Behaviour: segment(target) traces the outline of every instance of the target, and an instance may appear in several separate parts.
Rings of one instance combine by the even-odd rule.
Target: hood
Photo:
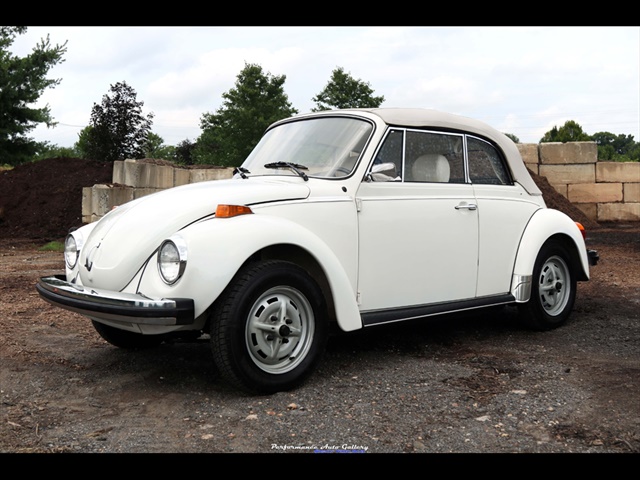
[[[308,197],[310,190],[306,185],[293,183],[289,180],[256,177],[248,180],[236,179],[201,182],[173,188],[140,198],[118,207],[98,221],[86,240],[80,256],[81,280],[84,285],[116,291],[122,290],[158,247],[162,241],[189,224],[205,217],[213,215],[218,204],[252,205],[267,202],[303,199]]]

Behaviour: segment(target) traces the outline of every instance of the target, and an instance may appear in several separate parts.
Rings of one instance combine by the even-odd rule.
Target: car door
[[[485,140],[467,135],[468,168],[470,181],[472,182],[477,203],[480,221],[479,236],[479,258],[477,296],[499,295],[509,292],[511,284],[513,268],[518,247],[525,228],[534,212],[540,208],[539,204],[530,200],[530,196],[524,191],[523,187],[513,182],[507,167],[497,148]]]
[[[391,129],[373,162],[371,173],[361,185],[357,194],[359,241],[358,276],[358,294],[361,312],[390,311],[436,303],[475,298],[478,255],[478,215],[472,186],[465,179],[462,136],[415,130]]]

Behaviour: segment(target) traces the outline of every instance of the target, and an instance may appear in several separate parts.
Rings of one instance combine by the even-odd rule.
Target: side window
[[[372,181],[394,181],[401,180],[402,166],[402,159],[404,139],[404,130],[391,129],[388,133],[374,160],[371,175]]]
[[[455,183],[464,183],[464,161],[462,153],[462,136],[455,134],[445,134],[417,131],[407,131],[404,172],[405,181],[410,182]]]
[[[499,152],[493,146],[486,142],[477,138],[472,137],[468,137],[467,145],[468,151],[468,159],[470,178],[472,183],[481,184],[507,185],[512,183],[510,177]]]

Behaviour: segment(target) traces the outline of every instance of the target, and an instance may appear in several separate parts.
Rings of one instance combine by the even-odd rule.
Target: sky
[[[63,62],[50,69],[48,77],[62,79],[58,86],[45,90],[37,106],[49,105],[56,128],[37,127],[29,136],[62,147],[71,147],[78,139],[78,133],[89,123],[93,104],[100,104],[112,85],[123,81],[133,88],[145,114],[154,113],[152,129],[168,145],[176,145],[186,139],[194,141],[201,135],[200,120],[204,113],[215,113],[222,105],[222,94],[235,87],[237,76],[247,63],[260,65],[266,74],[286,77],[283,88],[293,107],[303,114],[316,106],[312,99],[328,84],[333,70],[339,67],[356,79],[369,84],[375,96],[384,96],[382,107],[415,107],[435,109],[481,120],[503,132],[513,134],[523,143],[537,143],[547,131],[572,119],[588,134],[603,132],[630,135],[640,142],[640,27],[570,27],[548,26],[498,27],[289,27],[85,27],[33,26],[16,38],[10,50],[17,56],[28,55],[40,40],[48,36],[52,45],[68,43]]]

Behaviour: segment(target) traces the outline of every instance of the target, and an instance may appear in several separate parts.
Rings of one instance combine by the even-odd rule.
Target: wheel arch
[[[543,245],[551,240],[558,241],[566,248],[570,255],[570,266],[576,275],[577,281],[585,281],[589,279],[589,266],[586,247],[582,234],[573,220],[562,212],[552,209],[541,209],[536,211],[528,223],[522,236],[516,256],[513,273],[512,292],[516,287],[517,279],[532,275],[536,259]]]
[[[329,320],[335,321],[342,330],[349,332],[363,327],[352,283],[342,264],[331,248],[312,232],[295,223],[282,218],[256,214],[221,220],[214,219],[188,228],[179,233],[188,241],[190,260],[197,258],[206,259],[211,268],[199,267],[197,273],[197,277],[188,282],[192,288],[198,288],[201,307],[209,310],[215,300],[241,268],[248,263],[260,260],[278,259],[292,262],[306,270],[317,282],[326,300]],[[195,283],[200,284],[210,283],[216,285],[213,294],[209,291],[205,293],[201,287],[196,287]]]

